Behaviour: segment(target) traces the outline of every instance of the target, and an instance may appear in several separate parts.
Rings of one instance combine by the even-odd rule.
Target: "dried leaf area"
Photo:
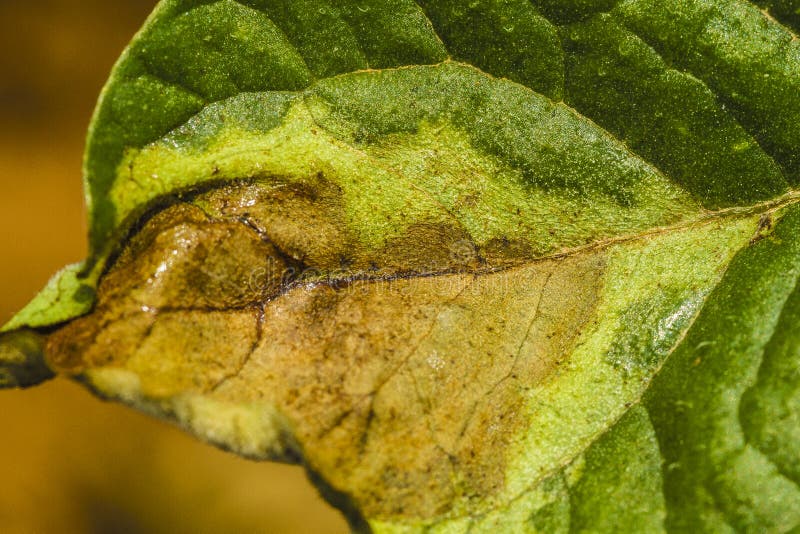
[[[371,517],[437,516],[474,497],[498,492],[504,485],[504,458],[523,422],[524,393],[550,377],[567,359],[576,339],[594,311],[604,259],[601,253],[522,264],[519,255],[488,265],[477,246],[453,229],[419,227],[378,251],[359,251],[337,221],[334,201],[317,191],[298,190],[253,183],[211,192],[164,210],[146,223],[101,282],[96,311],[51,335],[46,352],[54,369],[74,375],[113,369],[135,373],[142,397],[157,401],[191,393],[238,405],[266,403],[285,416],[305,461],[336,487],[347,492]],[[308,219],[327,232],[319,251],[306,231]],[[354,276],[341,270],[343,250],[351,252],[347,264],[367,267]],[[435,232],[439,239],[417,240],[423,231]],[[439,250],[447,234],[452,236],[452,249]],[[432,258],[434,262],[423,271],[420,261]]]

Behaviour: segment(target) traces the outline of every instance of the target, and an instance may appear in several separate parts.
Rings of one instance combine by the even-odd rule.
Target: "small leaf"
[[[90,209],[90,258],[64,272],[5,328],[0,343],[0,387],[31,385],[55,372],[80,379],[99,394],[173,420],[210,442],[251,458],[303,463],[325,496],[348,515],[355,530],[383,532],[728,532],[787,532],[800,526],[800,405],[796,317],[800,251],[800,46],[795,35],[797,2],[693,1],[326,2],[163,0],[115,68],[91,126],[85,173]]]

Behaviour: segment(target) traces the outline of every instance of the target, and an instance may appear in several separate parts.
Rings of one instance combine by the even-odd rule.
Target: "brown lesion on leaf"
[[[290,266],[272,243],[266,242],[253,232],[237,222],[211,219],[200,208],[187,204],[178,204],[154,216],[130,242],[117,261],[100,283],[96,308],[91,315],[75,320],[50,337],[47,352],[52,366],[58,371],[74,374],[86,369],[109,365],[125,365],[130,355],[130,347],[142,343],[159,331],[157,322],[168,314],[191,310],[207,313],[218,311],[228,313],[238,310],[253,316],[259,306],[285,288],[285,278]],[[181,339],[177,338],[172,343],[177,345]]]
[[[518,239],[511,239],[505,236],[499,236],[491,239],[483,246],[481,250],[486,262],[491,265],[507,263],[514,258],[518,258],[520,262],[524,262],[535,256],[535,251],[529,242]]]
[[[283,182],[276,180],[269,183],[255,182],[239,184],[234,183],[210,192],[196,201],[210,214],[222,220],[239,220],[246,223],[290,258],[307,266],[326,272],[342,269],[342,260],[350,255],[355,244],[347,232],[344,217],[344,205],[341,188],[326,179],[323,173],[317,173],[303,181]]]
[[[442,224],[423,223],[410,226],[405,234],[389,241],[372,261],[380,266],[385,271],[407,274],[420,273],[437,273],[458,271],[463,272],[467,271],[472,272],[486,266],[485,260],[481,256],[478,248],[467,233],[462,228]],[[436,243],[435,247],[429,246]]]
[[[262,238],[236,221],[212,219],[194,205],[178,204],[155,216],[133,240],[120,257],[118,264],[103,280],[99,291],[131,300],[133,305],[138,303],[155,309],[170,308],[180,309],[191,308],[220,309],[239,308],[256,305],[281,290],[285,282],[285,274],[292,264],[284,258],[277,245]]]
[[[266,402],[288,418],[307,465],[331,487],[350,496],[367,518],[434,517],[471,507],[476,498],[488,506],[505,485],[506,456],[526,425],[524,405],[531,389],[555,375],[593,313],[604,268],[602,253],[596,252],[521,264],[527,249],[501,240],[481,249],[461,228],[421,222],[377,250],[361,245],[345,228],[340,191],[318,175],[302,185],[248,183],[228,185],[167,209],[145,223],[101,282],[95,311],[51,334],[46,350],[51,365],[65,374],[80,375],[95,369],[122,369],[137,374],[142,396],[155,401],[189,393],[240,405]],[[318,273],[310,277],[296,271],[301,267]]]
[[[768,212],[763,214],[760,218],[755,232],[753,236],[750,240],[751,245],[769,236],[772,232],[774,223],[773,221],[772,214]]]

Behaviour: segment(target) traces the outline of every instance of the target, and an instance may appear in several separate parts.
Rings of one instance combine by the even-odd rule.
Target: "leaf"
[[[800,46],[797,41],[796,2],[692,1],[325,2],[179,1],[163,1],[118,64],[101,98],[90,132],[85,171],[90,210],[90,256],[85,264],[67,269],[3,330],[0,385],[28,385],[50,374],[35,362],[42,351],[51,370],[80,379],[98,393],[175,421],[206,440],[251,458],[301,462],[329,500],[348,514],[354,529],[387,532],[593,531],[598,532],[787,532],[800,526],[800,385],[796,285],[800,270],[800,97]],[[37,371],[20,384],[21,366]]]

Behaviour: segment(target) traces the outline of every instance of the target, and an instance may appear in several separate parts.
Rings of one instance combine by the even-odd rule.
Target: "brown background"
[[[299,468],[248,462],[201,444],[168,425],[119,406],[98,401],[73,383],[60,379],[26,392],[0,392],[0,530],[4,533],[56,533],[347,532],[343,519],[320,499]],[[84,259],[86,227],[80,173],[84,135],[95,99],[114,61],[155,4],[153,0],[39,0],[35,2],[0,0],[0,259],[0,324],[6,321],[38,291],[61,266]]]

